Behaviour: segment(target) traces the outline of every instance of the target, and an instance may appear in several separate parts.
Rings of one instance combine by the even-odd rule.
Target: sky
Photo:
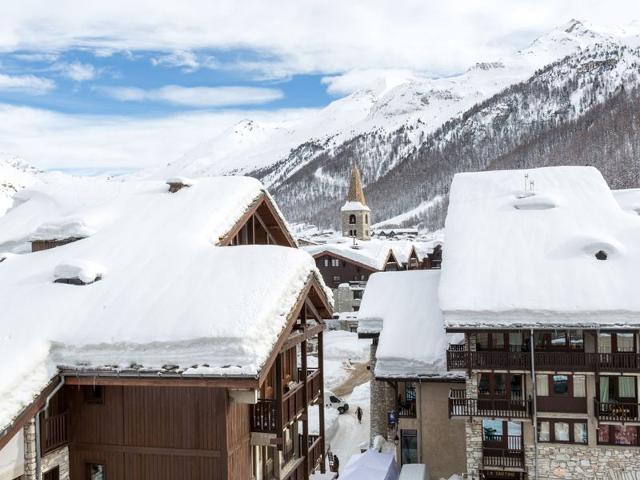
[[[417,74],[436,77],[458,74],[478,61],[492,61],[527,46],[533,39],[574,18],[603,25],[621,26],[640,18],[640,1],[547,0],[385,0],[260,1],[256,0],[174,1],[127,1],[91,2],[60,0],[55,2],[23,0],[4,4],[0,22],[0,153],[15,155],[40,168],[87,172],[131,170],[165,164],[245,118],[266,119],[308,115],[332,101],[390,76]]]

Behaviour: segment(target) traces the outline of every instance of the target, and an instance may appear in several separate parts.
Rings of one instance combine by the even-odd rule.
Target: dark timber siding
[[[350,281],[358,280],[367,281],[370,275],[376,272],[377,270],[365,268],[342,259],[339,259],[339,266],[335,267],[331,266],[331,260],[338,258],[328,254],[325,254],[315,259],[318,268],[326,284],[331,288],[336,288],[342,283],[346,283]],[[329,261],[329,266],[325,266],[325,259]],[[339,279],[334,280],[334,277],[339,277]]]
[[[71,480],[86,480],[86,463],[100,463],[106,466],[106,477],[110,480],[163,480],[246,479],[250,478],[249,419],[248,406],[230,403],[225,389],[190,387],[133,387],[110,386],[104,387],[103,403],[87,403],[83,389],[92,387],[67,386],[64,395],[71,414],[71,441],[70,448]]]

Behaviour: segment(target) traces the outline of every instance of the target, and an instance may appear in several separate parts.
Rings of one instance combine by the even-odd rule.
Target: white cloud
[[[369,89],[379,94],[396,86],[418,77],[416,73],[409,70],[389,69],[369,69],[365,70],[353,70],[344,74],[328,76],[322,78],[321,82],[327,86],[327,92],[333,95],[346,95],[362,89]]]
[[[167,103],[175,105],[194,107],[220,107],[244,105],[256,105],[266,103],[283,98],[283,91],[271,88],[225,86],[221,87],[183,87],[175,85],[170,85],[159,88],[146,90],[133,87],[102,87],[98,89],[118,101],[141,102],[145,101]]]
[[[0,104],[0,125],[4,126],[0,140],[0,151],[18,155],[30,164],[43,169],[55,169],[72,168],[87,171],[107,169],[159,167],[176,160],[196,145],[213,138],[243,119],[250,118],[260,121],[286,120],[313,113],[312,111],[293,110],[265,111],[225,111],[184,113],[157,118],[142,118],[114,116],[92,116],[64,114],[38,109]]]
[[[264,59],[257,62],[239,60],[239,65],[257,67],[274,76],[307,73],[335,74],[355,69],[389,68],[444,73],[459,72],[479,60],[491,60],[524,46],[535,36],[574,17],[603,24],[625,24],[640,16],[640,3],[636,0],[519,0],[460,0],[452,1],[396,0],[372,0],[357,2],[338,0],[313,0],[302,7],[298,0],[248,0],[240,2],[236,0],[184,0],[180,2],[154,0],[94,2],[79,3],[73,0],[59,0],[55,2],[15,2],[0,15],[0,51],[62,51],[71,47],[138,51],[143,50],[174,52],[207,49],[240,49],[264,55]]]
[[[52,70],[60,73],[60,74],[77,82],[92,80],[98,76],[99,72],[93,65],[76,61],[69,63],[57,63],[52,66]]]
[[[179,67],[183,72],[190,73],[202,68],[214,69],[219,67],[219,63],[213,56],[197,55],[190,51],[178,51],[159,56],[151,59],[152,64],[158,66],[175,67]]]
[[[12,75],[0,74],[0,91],[18,91],[30,94],[37,95],[43,94],[54,90],[56,86],[54,81],[47,78],[30,75]]]
[[[32,62],[44,62],[49,63],[54,62],[58,59],[59,55],[56,53],[27,52],[26,52],[21,53],[16,53],[12,55],[15,59],[23,61]]]

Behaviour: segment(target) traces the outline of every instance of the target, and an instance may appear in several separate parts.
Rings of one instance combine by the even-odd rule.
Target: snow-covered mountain
[[[13,204],[13,197],[16,192],[22,189],[30,186],[37,182],[43,173],[25,164],[17,157],[4,154],[0,154],[0,216],[4,214]]]
[[[247,120],[219,137],[199,146],[168,167],[166,173],[190,175],[244,173],[259,177],[271,188],[288,217],[294,221],[312,221],[325,226],[336,221],[336,204],[345,195],[348,165],[355,160],[361,168],[368,198],[379,220],[394,218],[406,223],[422,222],[432,226],[441,222],[446,201],[432,202],[439,194],[445,196],[451,177],[456,171],[515,166],[506,159],[519,155],[520,165],[536,165],[551,158],[527,151],[523,143],[557,131],[561,124],[577,121],[599,106],[607,105],[623,86],[629,96],[637,83],[640,37],[640,25],[633,24],[623,29],[602,29],[573,20],[535,40],[526,48],[506,58],[476,64],[460,75],[436,79],[410,74],[403,79],[381,80],[375,87],[353,93],[332,103],[319,111],[308,112],[279,123],[263,123]],[[567,163],[585,162],[584,150],[577,147],[557,161]],[[630,158],[635,132],[621,158]],[[628,178],[618,183],[624,186],[634,182]]]

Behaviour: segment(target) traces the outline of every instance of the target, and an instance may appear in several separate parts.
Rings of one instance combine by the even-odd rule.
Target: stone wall
[[[69,452],[68,447],[65,446],[48,453],[42,458],[41,467],[42,472],[44,473],[56,467],[59,467],[59,480],[69,480],[70,477],[69,472]]]
[[[371,346],[370,355],[371,371],[370,423],[370,436],[372,440],[377,435],[381,435],[388,440],[389,433],[387,413],[395,408],[395,390],[388,382],[378,381],[373,378],[373,373],[375,370],[375,356],[377,348],[377,341],[373,341]]]
[[[23,428],[25,446],[24,450],[25,460],[23,480],[36,480],[37,463],[36,458],[37,454],[36,445],[35,419],[33,419]],[[46,454],[41,460],[41,473],[45,473],[54,468],[59,467],[59,480],[69,480],[69,448],[65,446]]]
[[[350,230],[356,230],[356,238],[362,240],[370,240],[370,231],[371,215],[368,210],[356,210],[352,211],[341,211],[342,234],[348,238]],[[350,224],[349,219],[350,215],[355,215],[356,219],[356,224]]]

